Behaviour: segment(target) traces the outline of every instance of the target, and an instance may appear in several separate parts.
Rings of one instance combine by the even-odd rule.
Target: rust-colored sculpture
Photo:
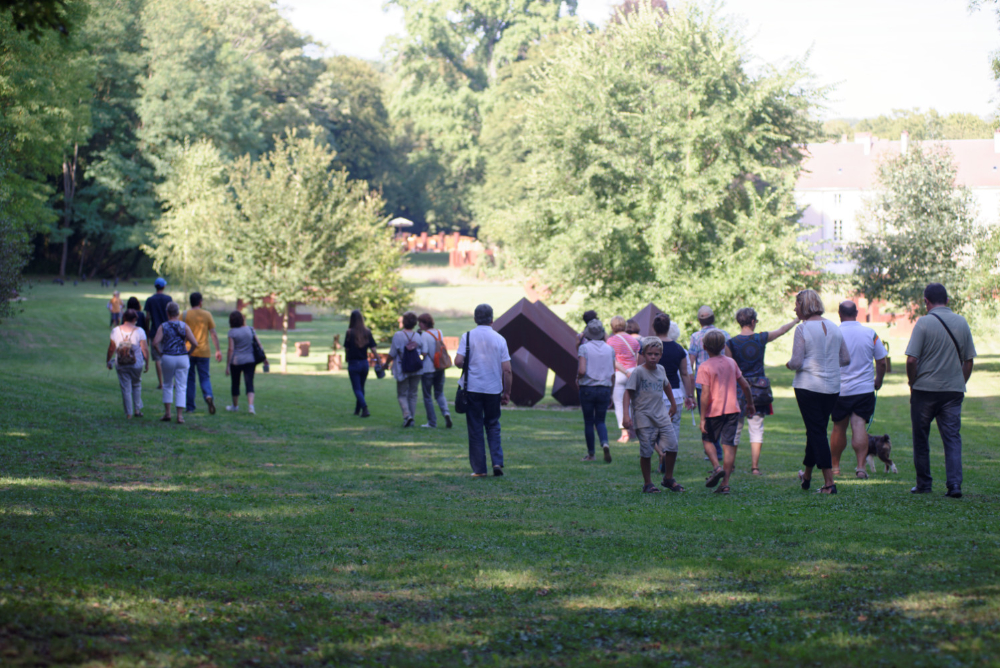
[[[518,406],[533,406],[544,397],[548,372],[548,368],[525,348],[521,348],[511,355],[511,362],[513,377],[511,391],[511,401]]]
[[[655,336],[652,323],[656,316],[664,312],[653,304],[650,303],[637,313],[633,318],[639,325],[640,329],[640,335],[644,337],[649,336]]]

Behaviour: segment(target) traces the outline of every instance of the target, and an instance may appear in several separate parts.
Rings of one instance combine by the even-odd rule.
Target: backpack
[[[118,345],[116,349],[116,363],[119,368],[134,366],[136,362],[136,356],[130,339],[131,335],[124,337],[123,333],[123,340]]]
[[[453,364],[451,357],[446,348],[440,335],[440,330],[438,330],[438,335],[430,334],[436,340],[435,349],[433,355],[433,362],[436,370],[441,370],[450,368]]]
[[[419,347],[419,343],[415,334],[412,338],[409,338],[403,349],[400,360],[401,364],[401,371],[406,374],[420,373],[423,368],[423,361],[420,354]]]

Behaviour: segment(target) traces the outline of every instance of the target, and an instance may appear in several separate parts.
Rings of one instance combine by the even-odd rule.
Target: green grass
[[[583,464],[582,420],[575,410],[513,410],[502,416],[507,477],[470,479],[462,417],[454,430],[402,430],[392,380],[368,381],[373,418],[355,419],[347,375],[307,373],[318,360],[296,361],[291,375],[257,374],[259,416],[195,413],[184,426],[158,423],[155,375],[145,376],[146,419],[125,422],[115,376],[102,366],[107,336],[104,290],[41,285],[29,292],[24,313],[0,326],[0,662],[5,666],[454,665],[458,666],[725,665],[997,666],[1000,654],[997,430],[1000,426],[1000,356],[984,355],[976,366],[963,420],[966,498],[943,499],[943,463],[936,431],[932,437],[935,495],[914,497],[906,492],[913,483],[907,401],[899,354],[879,400],[876,430],[891,433],[900,474],[857,481],[845,475],[834,498],[804,492],[793,482],[802,454],[803,431],[779,356],[771,357],[777,414],[767,420],[762,478],[748,476],[748,452],[741,451],[731,497],[719,498],[700,484],[707,471],[694,430],[686,416],[677,471],[687,494],[641,495],[636,446],[614,447],[614,464]],[[322,317],[302,327],[319,340],[343,328],[343,321]],[[213,363],[215,391],[224,406],[229,381]],[[444,320],[446,334],[466,324]],[[274,357],[276,337],[267,335],[267,349]]]

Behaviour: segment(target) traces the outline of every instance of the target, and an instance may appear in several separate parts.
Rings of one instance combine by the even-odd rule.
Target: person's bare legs
[[[164,403],[165,411],[163,421],[169,421],[172,419],[171,412],[171,408],[172,404],[168,403]]]
[[[238,407],[238,403],[239,395],[233,395],[232,398],[232,405],[234,409]]]
[[[629,430],[622,428],[620,437],[617,442],[621,443],[625,443],[629,442]]]
[[[737,446],[723,444],[723,454],[724,452],[723,466],[724,474],[722,484],[724,487],[729,485],[730,476],[734,468],[737,450]]]
[[[857,460],[857,470],[864,470],[868,451],[868,441],[867,424],[863,418],[853,413],[849,418],[852,435],[852,446],[855,452]]]
[[[832,469],[821,469],[824,479],[824,486],[829,487],[835,484],[834,477]]]
[[[254,399],[255,393],[251,392],[247,394],[248,402],[248,406],[251,408],[255,407],[254,406]],[[235,403],[234,401],[234,405],[235,407]]]
[[[178,424],[182,424],[185,422],[183,418],[183,414],[184,408],[178,404],[175,408],[176,416],[176,420]]]
[[[651,481],[651,457],[640,457],[640,466],[644,481],[644,487],[652,484]]]
[[[664,479],[669,480],[674,478],[674,469],[678,452],[668,452],[663,455],[664,471]]]
[[[162,389],[163,381],[163,374],[161,361],[158,358],[155,362],[156,371],[158,380],[158,385],[157,389]]]
[[[850,415],[842,420],[834,423],[830,437],[830,445],[833,475],[841,475],[840,460],[843,453],[846,448],[846,433],[848,425],[851,422]]]
[[[759,470],[759,461],[762,445],[762,443],[758,442],[751,442],[751,450],[752,466],[752,470]]]
[[[707,441],[703,441],[703,445],[705,452],[709,459],[713,467],[713,471],[721,467],[716,453],[714,443]]]

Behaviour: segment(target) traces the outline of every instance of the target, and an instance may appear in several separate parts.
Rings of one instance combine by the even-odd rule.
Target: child
[[[122,309],[123,304],[120,295],[120,291],[115,291],[107,306],[111,313],[111,328],[121,325]]]
[[[742,375],[735,361],[721,354],[727,341],[722,331],[712,330],[703,337],[703,346],[710,358],[698,366],[696,381],[702,388],[701,403],[702,407],[701,428],[704,448],[713,466],[713,473],[707,478],[706,487],[715,487],[722,478],[723,484],[715,492],[728,495],[730,475],[733,469],[737,448],[734,444],[740,410],[736,390],[738,383],[747,401],[747,417],[754,415],[755,410],[749,385]],[[714,444],[717,440],[721,443],[724,451],[724,466],[720,467]]]
[[[627,380],[624,398],[623,425],[626,429],[632,428],[634,411],[634,423],[640,446],[640,464],[644,482],[643,493],[659,493],[659,489],[651,483],[651,458],[654,451],[663,456],[667,472],[662,485],[671,491],[680,492],[684,490],[672,477],[678,449],[677,435],[673,427],[672,418],[677,409],[672,390],[663,368],[658,365],[663,349],[662,343],[657,337],[646,337],[641,340],[640,359],[641,364],[635,368]],[[664,391],[669,398],[670,406],[668,411],[663,402]]]

